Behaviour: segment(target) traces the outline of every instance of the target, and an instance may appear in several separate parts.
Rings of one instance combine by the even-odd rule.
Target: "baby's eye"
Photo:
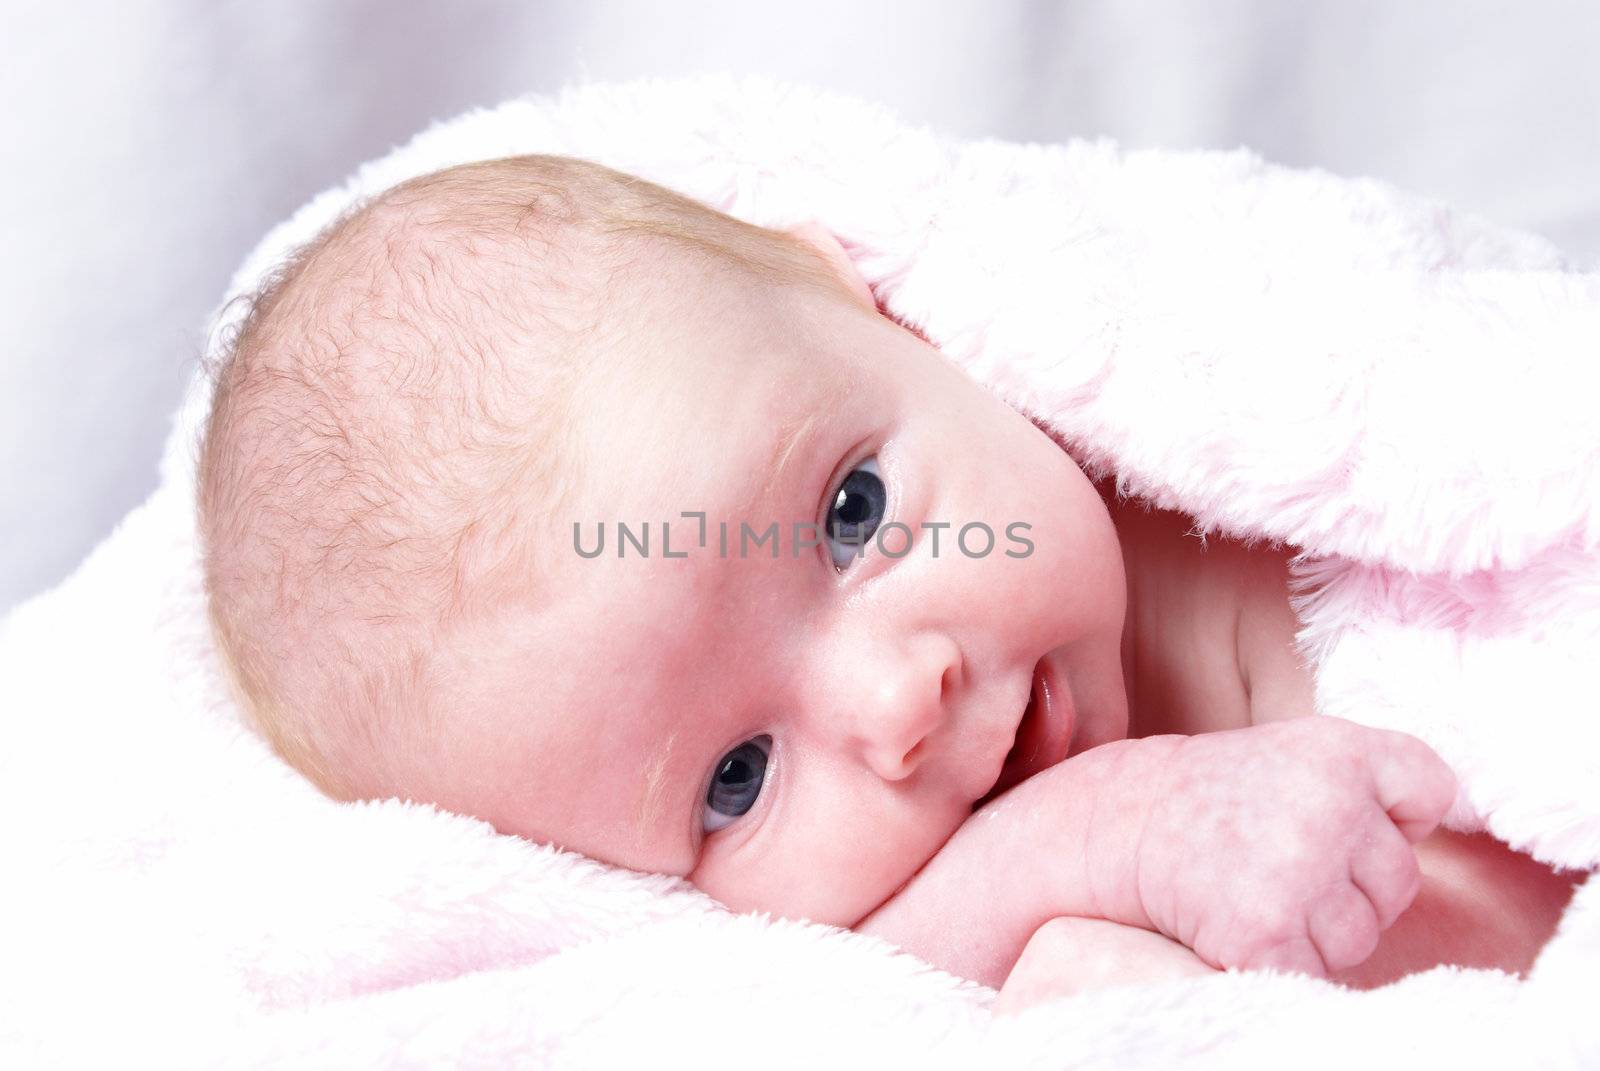
[[[848,567],[850,559],[860,556],[861,550],[883,522],[887,501],[886,489],[879,476],[876,457],[867,459],[850,472],[837,490],[825,520],[825,527],[828,534],[828,547],[834,566],[841,571]]]
[[[704,831],[712,832],[726,827],[753,807],[761,792],[772,741],[769,735],[761,735],[743,743],[729,752],[720,759],[707,794],[703,822]]]

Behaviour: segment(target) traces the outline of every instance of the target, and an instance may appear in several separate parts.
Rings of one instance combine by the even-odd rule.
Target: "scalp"
[[[424,178],[349,213],[297,254],[258,292],[218,379],[199,470],[199,503],[209,601],[216,632],[246,706],[276,748],[331,795],[354,796],[404,757],[393,751],[428,731],[431,651],[461,616],[532,571],[534,514],[559,511],[575,477],[568,410],[584,352],[598,340],[594,276],[581,271],[560,187],[493,170]]]
[[[220,652],[251,722],[283,757],[331,796],[349,799],[396,794],[409,765],[425,761],[443,721],[436,704],[441,658],[457,628],[509,599],[538,600],[542,547],[587,475],[576,429],[586,372],[638,330],[631,297],[647,278],[659,289],[665,259],[836,288],[836,279],[816,257],[786,236],[750,226],[659,187],[588,162],[557,157],[521,157],[468,165],[411,180],[351,209],[295,254],[257,290],[215,369],[213,405],[202,442],[197,493],[208,604]]]

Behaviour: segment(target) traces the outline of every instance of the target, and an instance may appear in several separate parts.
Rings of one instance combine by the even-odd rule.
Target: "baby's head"
[[[753,227],[656,186],[579,160],[527,157],[458,167],[406,183],[344,215],[259,291],[220,372],[199,468],[199,509],[212,622],[244,706],[279,754],[335,799],[411,797],[627,867],[685,875],[730,905],[850,925],[893,894],[991,791],[1125,730],[1121,645],[1126,593],[1116,534],[1100,497],[1066,452],[920,339],[880,313],[837,242],[813,226],[786,232]],[[1062,687],[1057,724],[1022,718],[1042,659]]]

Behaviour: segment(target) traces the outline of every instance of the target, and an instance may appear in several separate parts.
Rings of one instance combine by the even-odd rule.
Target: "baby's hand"
[[[1363,727],[1341,719],[1318,715],[1178,739],[1153,780],[1140,787],[1143,800],[1124,814],[1102,812],[1090,826],[1089,863],[1104,917],[1139,921],[1187,945],[1212,966],[1300,971],[1316,976],[1361,963],[1376,949],[1380,934],[1408,907],[1419,889],[1420,873],[1413,845],[1431,833],[1453,802],[1456,784],[1450,768],[1420,740],[1403,733]],[[1095,844],[1106,844],[1113,871],[1094,877]],[[1133,835],[1136,851],[1119,849]]]

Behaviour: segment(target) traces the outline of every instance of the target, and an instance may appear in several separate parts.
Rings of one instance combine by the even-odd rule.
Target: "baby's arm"
[[[1143,816],[1127,809],[1144,810],[1120,786],[1150,782],[1167,763],[1184,736],[1164,736],[1112,742],[1079,754],[1019,784],[969,818],[903,888],[855,927],[856,931],[881,936],[948,971],[998,988],[1036,930],[1057,916],[1115,918],[1112,906],[1099,902],[1094,879],[1127,872]]]
[[[1411,844],[1431,832],[1454,799],[1454,777],[1442,761],[1414,737],[1320,716],[1200,736],[1162,736],[1104,744],[1037,775],[975,814],[900,892],[858,925],[956,973],[999,986],[1035,931],[1055,916],[1098,918],[1160,932],[1187,945],[1214,967],[1274,967],[1318,974],[1363,961],[1415,893],[1420,876]]]

